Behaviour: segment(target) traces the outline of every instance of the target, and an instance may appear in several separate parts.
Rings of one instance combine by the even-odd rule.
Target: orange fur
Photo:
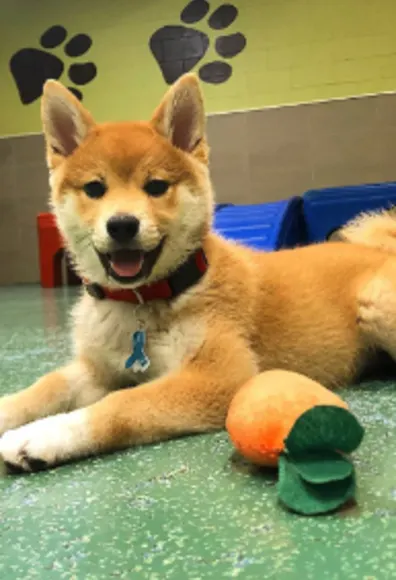
[[[238,388],[259,372],[275,368],[296,371],[331,388],[354,381],[379,347],[396,358],[396,300],[396,259],[379,238],[388,236],[388,217],[384,231],[354,243],[330,243],[269,254],[257,252],[226,241],[211,232],[213,195],[207,163],[208,157],[201,92],[195,75],[185,75],[169,90],[150,122],[96,124],[78,100],[57,82],[47,82],[44,92],[42,112],[55,216],[80,274],[93,282],[115,288],[135,286],[132,282],[124,283],[111,278],[103,268],[96,251],[108,252],[112,245],[106,233],[106,221],[115,214],[133,214],[140,222],[138,241],[141,250],[148,253],[164,239],[163,250],[145,282],[162,279],[179,266],[193,250],[203,246],[210,266],[202,281],[172,302],[159,301],[142,305],[96,300],[84,293],[74,310],[73,338],[77,357],[70,365],[46,377],[26,391],[0,401],[0,453],[6,462],[26,471],[87,455],[223,427],[230,402]],[[130,350],[130,336],[138,327],[146,329],[151,367],[141,376],[123,367]],[[143,189],[148,178],[167,180],[171,185],[163,197],[149,197]],[[108,187],[101,199],[91,199],[82,191],[85,182],[101,178]]]

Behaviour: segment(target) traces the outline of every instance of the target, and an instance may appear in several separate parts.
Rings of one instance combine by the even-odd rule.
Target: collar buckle
[[[133,291],[136,297],[139,304],[144,304],[144,302],[145,302],[141,293],[139,290],[135,289],[133,289]]]

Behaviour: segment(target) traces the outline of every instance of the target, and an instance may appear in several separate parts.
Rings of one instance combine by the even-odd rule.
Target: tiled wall
[[[213,116],[209,118],[209,138],[212,148],[212,173],[219,199],[245,203],[254,203],[265,200],[275,200],[302,193],[308,189],[359,183],[396,180],[396,94],[380,95],[275,108]]]
[[[98,121],[149,118],[167,87],[159,66],[150,49],[150,39],[156,34],[164,40],[164,27],[174,26],[170,54],[161,60],[184,63],[184,70],[192,69],[202,75],[205,66],[216,61],[233,69],[230,78],[216,83],[207,78],[202,83],[207,109],[211,113],[304,102],[396,90],[396,1],[392,0],[215,0],[195,2],[209,8],[208,13],[196,22],[186,23],[182,16],[190,0],[116,0],[109,11],[109,0],[70,0],[64,1],[0,0],[0,77],[2,104],[0,111],[0,136],[40,131],[39,99],[43,77],[55,77],[82,93],[84,103]],[[218,52],[218,42],[242,33],[247,45],[236,55],[223,58]],[[224,4],[234,5],[238,12],[233,22],[221,29],[211,27],[210,22],[217,9]],[[68,38],[39,53],[41,36],[55,25],[65,27]],[[79,33],[89,35],[93,45],[78,58],[68,55],[67,43]],[[98,71],[94,79],[75,79],[76,64],[93,63]],[[30,93],[29,104],[22,103],[17,87]],[[203,55],[200,46],[200,37],[209,41],[207,52]],[[13,57],[13,63],[19,62],[18,73],[11,74],[10,61]]]
[[[0,285],[27,282],[36,282],[38,278],[38,265],[36,223],[36,215],[41,211],[46,211],[48,195],[48,176],[44,160],[44,143],[42,135],[27,135],[0,139]]]
[[[212,148],[211,159],[212,174],[219,202],[254,203],[281,199],[318,187],[396,180],[396,93],[351,99],[210,116],[208,120],[208,136]],[[38,282],[36,223],[36,214],[47,209],[48,188],[47,173],[44,162],[43,140],[41,134],[0,139],[0,284]]]

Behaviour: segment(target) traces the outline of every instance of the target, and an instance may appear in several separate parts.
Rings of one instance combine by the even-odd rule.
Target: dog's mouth
[[[108,276],[121,283],[131,283],[148,277],[158,259],[164,244],[164,238],[153,250],[146,252],[140,249],[130,249],[124,248],[115,250],[108,253],[104,253],[98,252],[99,257],[104,268]]]

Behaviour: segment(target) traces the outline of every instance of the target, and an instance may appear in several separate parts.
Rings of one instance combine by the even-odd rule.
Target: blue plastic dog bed
[[[388,209],[396,204],[396,182],[331,188],[316,190],[310,190],[303,195],[303,213],[306,225],[307,241],[310,243],[323,241],[357,215],[362,212],[384,209]]]
[[[250,247],[268,251],[292,247],[303,244],[305,240],[305,232],[302,213],[302,200],[298,196],[287,200],[271,203],[252,205],[229,205],[225,204],[216,208],[214,230],[225,238],[233,240]]]

